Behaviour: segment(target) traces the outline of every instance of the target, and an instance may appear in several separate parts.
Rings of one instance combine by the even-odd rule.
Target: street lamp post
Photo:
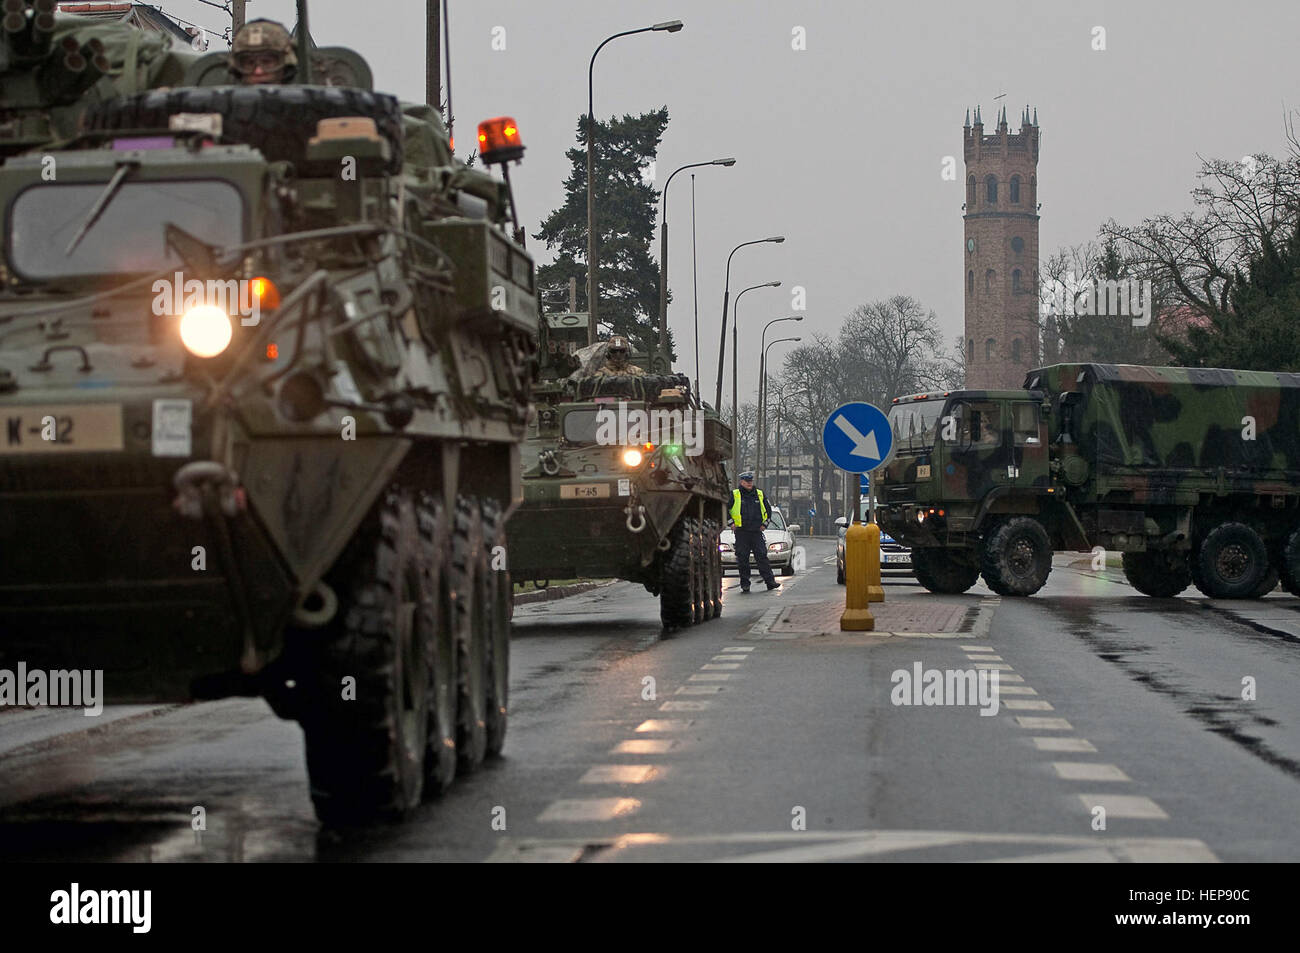
[[[781,281],[770,281],[743,289],[738,294],[733,308],[732,321],[733,339],[732,343],[733,359],[732,418],[731,422],[733,437],[733,479],[739,472],[739,441],[737,436],[738,420],[738,364],[737,360],[738,348],[738,306],[743,294],[749,291],[765,287],[780,287]]]
[[[786,396],[797,396],[808,392],[806,388],[788,395],[782,390],[778,395],[778,419],[776,441],[776,465],[777,475],[776,492],[780,493],[781,447],[781,427],[784,416],[784,408]],[[793,463],[791,459],[790,474],[790,486],[791,500],[793,500]]]
[[[598,263],[594,195],[594,142],[595,134],[594,111],[594,65],[596,57],[606,44],[617,38],[651,31],[678,32],[684,27],[680,19],[655,24],[651,26],[617,33],[605,39],[595,50],[589,64],[589,106],[587,118],[587,208],[588,248],[588,305],[589,319],[588,344],[594,344],[596,337],[598,302]]]
[[[765,325],[761,336],[762,352],[760,360],[760,375],[758,409],[759,442],[758,466],[760,480],[765,475],[766,465],[766,452],[765,448],[766,440],[766,357],[770,345],[766,344],[765,339],[766,332],[773,324],[785,321],[803,321],[803,315],[793,315],[771,320]]]
[[[736,159],[730,157],[689,164],[676,169],[668,178],[663,189],[662,200],[659,302],[659,331],[658,348],[661,355],[667,351],[668,239],[667,200],[670,183],[675,175],[686,169],[712,165],[718,165],[727,167],[734,166]],[[698,340],[696,346],[698,352]]]
[[[720,413],[721,409],[721,403],[725,354],[727,317],[729,301],[729,274],[732,257],[740,248],[755,244],[766,243],[784,243],[784,236],[775,236],[742,243],[734,248],[727,258],[726,276],[720,333],[720,342],[715,400],[715,407]]]

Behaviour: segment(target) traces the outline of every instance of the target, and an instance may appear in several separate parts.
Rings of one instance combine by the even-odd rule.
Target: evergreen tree
[[[659,144],[669,119],[666,106],[648,113],[596,122],[595,195],[600,283],[598,339],[609,333],[626,335],[640,350],[658,341],[658,266],[650,252],[655,233],[659,191],[643,180],[644,169],[655,161]],[[587,311],[586,116],[578,121],[577,146],[566,152],[573,169],[565,182],[566,202],[547,217],[534,237],[556,252],[555,261],[538,269],[538,282],[549,300],[558,300],[561,289],[567,293],[569,277],[577,278],[578,311]]]

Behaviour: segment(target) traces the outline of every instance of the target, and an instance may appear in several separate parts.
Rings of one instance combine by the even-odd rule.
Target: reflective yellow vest
[[[741,527],[741,491],[733,488],[733,498],[730,510],[730,516],[737,529]],[[763,491],[760,489],[756,490],[764,524],[770,517],[770,512],[765,502]],[[758,529],[763,528],[760,524]]]

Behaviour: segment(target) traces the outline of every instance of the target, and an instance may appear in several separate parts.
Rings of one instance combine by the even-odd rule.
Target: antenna
[[[442,0],[442,26],[444,41],[444,60],[446,71],[447,109],[447,126],[449,138],[454,150],[454,114],[452,106],[452,94],[450,56],[450,32],[448,10],[448,0]]]
[[[309,34],[307,0],[297,0],[298,33],[297,42],[298,49],[297,56],[299,60],[297,78],[298,83],[308,85],[312,83],[311,56],[311,42]]]

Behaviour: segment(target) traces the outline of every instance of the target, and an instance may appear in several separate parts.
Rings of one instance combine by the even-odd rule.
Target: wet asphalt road
[[[506,752],[404,824],[342,834],[319,831],[308,798],[300,731],[258,701],[238,700],[174,708],[110,708],[96,720],[66,711],[0,711],[0,860],[342,861],[975,860],[1298,860],[1300,848],[1300,600],[1280,594],[1244,603],[1149,599],[1132,592],[1116,569],[1095,574],[1081,557],[1061,557],[1044,592],[1029,600],[996,599],[981,584],[962,597],[933,597],[911,581],[886,580],[887,601],[936,600],[968,607],[969,631],[942,638],[834,635],[777,639],[759,621],[774,607],[843,598],[834,581],[833,542],[809,540],[808,572],[784,581],[780,592],[741,595],[728,577],[723,618],[661,640],[656,599],[637,586],[618,583],[563,600],[518,607],[512,648],[511,720]],[[982,716],[978,706],[892,705],[893,674],[919,664],[944,671],[997,665],[1003,691],[997,716]],[[203,807],[207,831],[191,830],[195,807]],[[1243,700],[1243,679],[1254,679],[1255,700]]]

